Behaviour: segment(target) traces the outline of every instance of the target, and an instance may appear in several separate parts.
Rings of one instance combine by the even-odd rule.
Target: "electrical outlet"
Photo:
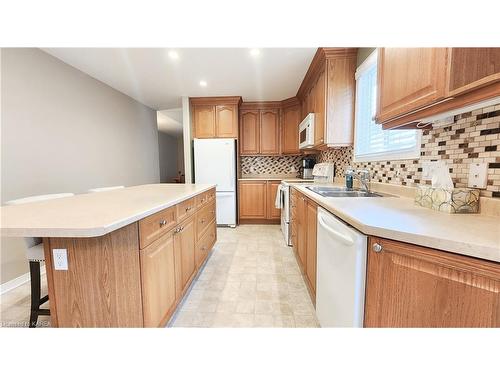
[[[474,188],[478,188],[483,189],[487,187],[487,179],[488,163],[471,163],[469,167],[468,182],[468,187]]]
[[[53,257],[54,269],[57,270],[68,270],[67,249],[53,249]]]

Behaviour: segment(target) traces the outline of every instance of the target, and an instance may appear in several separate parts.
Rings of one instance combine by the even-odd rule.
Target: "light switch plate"
[[[53,259],[54,269],[57,270],[68,270],[67,249],[53,249]]]
[[[468,183],[468,187],[474,188],[478,188],[483,189],[487,187],[487,179],[488,163],[471,163],[469,167]]]

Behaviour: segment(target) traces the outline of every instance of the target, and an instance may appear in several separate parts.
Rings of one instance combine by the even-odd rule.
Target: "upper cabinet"
[[[207,97],[205,98],[190,98],[191,109],[192,113],[192,121],[194,134],[194,138],[238,138],[238,109],[241,101],[241,97]]]
[[[302,116],[300,104],[296,98],[291,98],[283,102],[282,117],[282,134],[281,136],[282,154],[300,154],[298,134],[299,131],[298,126],[302,120]]]
[[[384,129],[403,127],[415,127],[421,123],[428,123],[435,119],[448,116],[464,107],[474,105],[482,106],[482,102],[500,96],[500,48],[378,48],[378,96],[376,116],[376,122],[383,124]]]
[[[380,48],[378,55],[378,91],[377,121],[381,122],[399,115],[433,103],[438,100],[442,99],[445,95],[446,48]]]
[[[319,48],[296,95],[302,103],[302,118],[309,113],[315,113],[314,149],[322,149],[328,147],[336,147],[353,145],[355,85],[355,75],[357,52],[357,48]]]
[[[280,113],[281,111],[280,102],[248,102],[242,104],[240,118],[240,155],[280,155]]]

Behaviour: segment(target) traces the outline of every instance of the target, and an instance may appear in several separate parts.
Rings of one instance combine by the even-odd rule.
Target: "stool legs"
[[[40,306],[44,303],[48,301],[48,295],[41,298],[41,276],[40,271],[41,263],[36,261],[30,261],[29,264],[30,269],[31,289],[31,308],[29,326],[30,328],[34,328],[37,326],[38,316],[41,315],[50,315],[50,309],[40,309]]]

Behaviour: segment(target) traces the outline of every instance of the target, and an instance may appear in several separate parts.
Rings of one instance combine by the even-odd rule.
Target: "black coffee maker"
[[[315,164],[315,159],[309,158],[305,158],[303,159],[302,160],[301,171],[301,175],[300,177],[304,179],[313,179],[312,171]]]

